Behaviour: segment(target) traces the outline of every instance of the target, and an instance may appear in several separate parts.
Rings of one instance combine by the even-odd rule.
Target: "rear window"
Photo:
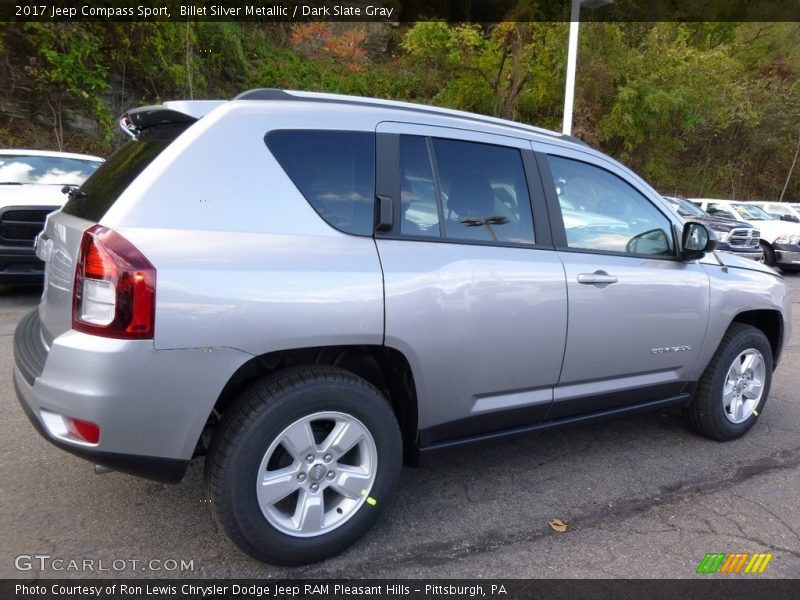
[[[266,135],[266,144],[281,166],[306,199],[323,219],[335,228],[347,233],[362,235],[371,235],[373,231],[375,163],[375,149],[374,134],[367,132],[317,130],[277,130]]]
[[[102,161],[53,156],[19,155],[2,154],[0,158],[0,184],[37,184],[62,185],[80,185],[97,169]]]
[[[190,125],[186,123],[156,126],[145,130],[137,140],[129,141],[119,149],[90,176],[79,189],[83,193],[75,195],[63,207],[62,212],[81,218],[96,222],[102,218],[123,192],[156,157]]]

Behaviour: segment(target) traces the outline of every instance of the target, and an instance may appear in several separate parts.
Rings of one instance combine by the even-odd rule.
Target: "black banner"
[[[391,23],[441,20],[450,22],[567,21],[571,19],[572,0],[239,0],[0,0],[0,21],[68,22],[73,21],[146,22],[227,21],[299,22],[322,21],[383,22]],[[800,2],[792,0],[579,0],[581,6],[579,17],[581,21],[687,22],[800,21]]]
[[[525,599],[560,600],[637,600],[643,598],[650,600],[712,600],[717,599],[734,600],[760,598],[772,600],[795,600],[800,594],[800,580],[745,579],[739,576],[711,576],[707,578],[688,580],[374,580],[182,580],[173,579],[131,580],[96,579],[92,580],[0,580],[0,597],[4,600],[29,598],[64,600],[118,599],[139,600],[161,598],[169,600],[252,599],[275,598],[279,599],[350,600],[406,599],[411,600],[445,600],[477,598],[508,600]]]

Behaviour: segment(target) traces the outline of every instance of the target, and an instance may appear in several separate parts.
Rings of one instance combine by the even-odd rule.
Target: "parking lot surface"
[[[776,373],[766,409],[748,436],[729,444],[710,441],[688,432],[678,411],[663,411],[583,427],[534,434],[514,441],[450,451],[421,468],[404,468],[396,498],[377,499],[390,505],[377,526],[347,553],[320,564],[293,569],[263,565],[240,552],[213,524],[202,484],[203,463],[195,460],[181,485],[163,485],[116,473],[94,475],[90,464],[56,449],[36,434],[19,406],[12,386],[13,332],[17,321],[37,304],[41,289],[0,289],[0,577],[198,577],[365,578],[450,577],[519,578],[693,577],[706,552],[766,552],[774,555],[762,577],[800,577],[800,306],[800,276],[788,275],[794,299],[794,332]],[[561,534],[547,526],[550,519],[561,519],[569,528]]]

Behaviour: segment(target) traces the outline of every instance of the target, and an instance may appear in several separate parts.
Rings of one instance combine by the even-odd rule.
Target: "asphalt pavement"
[[[685,427],[678,411],[669,410],[565,430],[538,433],[513,441],[451,451],[421,468],[404,468],[396,498],[379,498],[388,508],[375,528],[349,551],[324,563],[298,568],[279,568],[262,564],[241,553],[214,525],[202,485],[203,461],[193,462],[184,481],[177,485],[158,484],[117,473],[95,475],[90,464],[55,448],[37,435],[18,405],[11,381],[14,325],[39,302],[40,288],[0,290],[0,577],[193,577],[366,578],[461,577],[502,578],[702,578],[694,572],[707,552],[770,552],[774,556],[761,577],[800,577],[800,311],[800,275],[786,276],[795,299],[794,332],[775,376],[767,405],[752,432],[735,442],[717,443],[694,435]],[[567,532],[557,532],[547,524],[555,518],[567,524]]]

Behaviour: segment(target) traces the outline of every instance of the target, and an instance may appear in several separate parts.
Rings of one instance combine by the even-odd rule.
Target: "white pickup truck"
[[[753,224],[759,229],[761,238],[760,243],[764,251],[764,261],[768,266],[778,267],[785,272],[795,272],[800,271],[800,224],[774,218],[762,209],[749,203],[737,201],[701,198],[689,199],[711,216],[722,216]]]

